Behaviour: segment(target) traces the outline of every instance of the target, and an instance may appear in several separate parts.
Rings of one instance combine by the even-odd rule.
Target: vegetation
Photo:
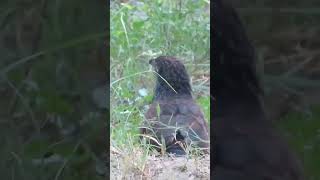
[[[106,142],[105,129],[109,123],[106,119],[105,108],[97,99],[104,101],[105,97],[96,92],[105,84],[106,60],[106,52],[102,42],[105,35],[105,2],[80,0],[58,1],[34,0],[5,0],[0,2],[0,50],[1,54],[0,69],[0,135],[1,149],[0,175],[2,179],[103,179],[106,172],[103,156]],[[110,100],[112,108],[110,121],[111,135],[111,151],[122,155],[122,160],[114,163],[124,162],[123,175],[130,172],[145,172],[150,152],[139,149],[140,144],[137,138],[137,130],[147,106],[151,101],[154,82],[154,73],[150,71],[147,63],[150,58],[164,54],[173,55],[183,59],[191,75],[195,97],[205,113],[206,119],[210,122],[209,76],[210,39],[209,1],[175,0],[139,1],[135,0],[125,3],[115,0],[111,2],[110,31],[110,54],[111,65]],[[319,9],[300,8],[320,6],[318,0],[298,1],[290,1],[291,8],[283,8],[289,2],[270,0],[263,1],[247,0],[241,3],[240,13],[245,21],[248,32],[258,50],[259,66],[267,90],[281,87],[296,95],[311,88],[318,88],[320,84],[317,80],[319,65],[314,61],[318,59]],[[320,178],[318,170],[319,154],[319,109],[317,105],[310,110],[312,116],[299,112],[291,113],[278,122],[279,128],[287,134],[293,147],[300,153],[311,180]],[[279,11],[273,10],[258,7],[282,7]],[[316,95],[309,99],[318,99]],[[92,94],[96,96],[93,101]]]
[[[105,109],[101,109],[92,102],[91,94],[101,85],[105,85],[106,55],[99,57],[105,52],[99,51],[103,48],[104,26],[101,22],[105,22],[105,9],[103,4],[97,1],[75,0],[68,1],[24,0],[6,0],[0,2],[0,49],[1,53],[0,72],[0,129],[1,155],[0,169],[1,179],[39,179],[43,180],[50,179],[102,179],[106,172],[103,156],[105,149],[106,140],[104,132],[107,123]]]
[[[311,116],[297,112],[288,114],[278,125],[280,129],[285,131],[287,138],[292,146],[295,148],[304,165],[304,169],[307,176],[309,180],[314,180],[319,179],[320,176],[318,163],[320,159],[319,153],[320,149],[319,137],[320,131],[319,129],[320,125],[319,121],[320,115],[320,111],[319,107],[314,107],[316,108],[312,108],[313,115]]]
[[[111,150],[115,151],[127,160],[121,161],[124,169],[118,177],[129,177],[131,172],[124,172],[130,167],[136,167],[137,172],[144,173],[149,152],[139,149],[140,143],[138,137],[138,129],[141,122],[144,118],[145,111],[152,98],[155,75],[150,68],[148,62],[150,59],[161,55],[171,55],[182,59],[187,68],[192,80],[194,95],[204,111],[208,122],[210,118],[209,78],[210,74],[209,70],[210,64],[210,33],[209,5],[207,1],[177,1],[162,0],[158,1],[131,1],[128,3],[120,3],[116,1],[111,4],[111,39],[110,43],[111,51],[111,94],[110,98],[111,106],[111,135],[110,139],[111,145]],[[131,163],[136,161],[136,165]]]
[[[272,111],[277,111],[288,114],[280,116],[280,120],[275,122],[281,132],[284,132],[293,148],[297,151],[300,158],[303,161],[304,167],[308,180],[315,180],[320,178],[319,169],[319,132],[320,126],[319,121],[319,92],[320,83],[319,78],[319,64],[317,62],[319,57],[317,44],[319,43],[319,8],[318,10],[319,2],[314,0],[302,1],[276,1],[272,0],[262,1],[247,0],[246,2],[236,5],[245,23],[247,31],[257,50],[257,55],[259,60],[258,69],[265,87],[267,97],[273,101],[268,105],[273,106]],[[284,102],[280,102],[282,97],[286,97]]]
[[[136,5],[112,3],[111,14],[111,84],[111,142],[116,146],[127,145],[131,138],[136,136],[137,131],[139,124],[143,118],[143,105],[150,103],[153,95],[154,74],[149,69],[148,60],[158,55],[173,55],[183,59],[189,71],[192,75],[194,90],[201,104],[208,107],[209,103],[208,93],[209,94],[208,82],[209,68],[209,16],[204,12],[204,8],[208,4],[204,1],[195,2],[189,1],[180,2],[163,1],[147,2],[136,2]],[[209,117],[209,108],[205,108],[207,117]]]

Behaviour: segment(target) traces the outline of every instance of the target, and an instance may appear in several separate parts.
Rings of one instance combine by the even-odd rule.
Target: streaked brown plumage
[[[167,152],[179,155],[185,154],[184,149],[177,143],[188,144],[192,143],[203,149],[205,152],[209,152],[209,133],[208,126],[204,118],[204,116],[199,106],[195,102],[192,96],[192,92],[189,77],[183,64],[176,58],[168,56],[162,56],[151,60],[149,62],[160,76],[157,75],[157,80],[155,89],[153,102],[145,115],[146,119],[144,123],[145,128],[140,129],[142,134],[147,134],[157,138],[161,144],[161,136],[165,140]],[[158,145],[157,143],[151,140],[151,144]]]

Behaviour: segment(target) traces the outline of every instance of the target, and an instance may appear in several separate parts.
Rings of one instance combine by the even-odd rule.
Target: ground
[[[110,178],[116,180],[125,179],[125,180],[129,179],[154,180],[177,180],[181,179],[188,180],[205,180],[210,179],[210,155],[198,156],[194,156],[190,158],[186,157],[175,157],[171,155],[163,155],[163,156],[155,154],[153,155],[149,155],[143,158],[143,149],[137,149],[134,153],[128,154],[123,153],[111,147],[110,160]],[[140,159],[144,159],[143,161]]]

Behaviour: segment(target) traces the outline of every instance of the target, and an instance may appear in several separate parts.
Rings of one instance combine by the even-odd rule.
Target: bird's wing
[[[199,142],[198,145],[202,147],[209,148],[209,135],[208,126],[204,118],[204,116],[200,108],[192,99],[186,100],[179,99],[165,102],[154,102],[150,107],[148,111],[145,116],[148,124],[147,126],[150,127],[150,131],[146,130],[150,133],[153,133],[159,140],[162,136],[165,139],[166,143],[172,143],[176,141],[176,136],[178,132],[185,138],[189,140],[188,142],[192,141],[195,142]]]

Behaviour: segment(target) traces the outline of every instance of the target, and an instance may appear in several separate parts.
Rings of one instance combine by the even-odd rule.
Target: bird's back
[[[147,126],[152,127],[152,129],[155,133],[156,137],[164,137],[167,143],[171,144],[175,142],[175,135],[179,132],[183,136],[184,140],[188,144],[192,142],[197,144],[202,148],[209,149],[209,133],[208,126],[204,118],[203,113],[198,105],[194,101],[192,98],[187,99],[181,98],[174,98],[165,100],[154,101],[151,105],[145,116],[147,122]]]

